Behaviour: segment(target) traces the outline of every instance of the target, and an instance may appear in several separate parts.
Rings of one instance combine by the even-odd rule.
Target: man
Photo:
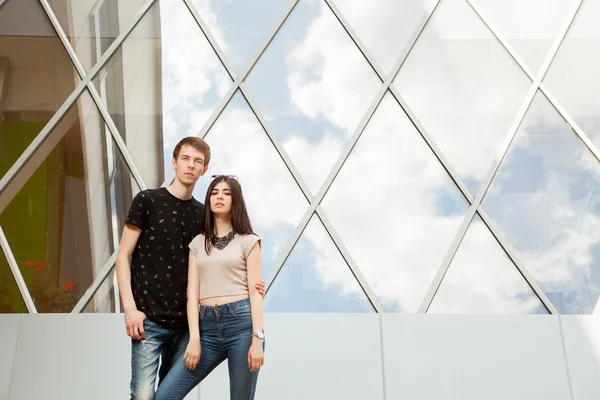
[[[176,176],[170,186],[142,191],[134,198],[123,232],[117,257],[116,270],[124,311],[127,334],[132,338],[132,360],[131,399],[153,399],[156,376],[161,355],[162,361],[159,376],[160,382],[174,363],[179,361],[189,341],[186,308],[189,243],[200,233],[203,226],[204,205],[191,196],[197,180],[206,173],[210,159],[210,147],[202,138],[186,137],[177,144],[173,152],[172,165]],[[260,282],[256,287],[264,296],[264,282]]]

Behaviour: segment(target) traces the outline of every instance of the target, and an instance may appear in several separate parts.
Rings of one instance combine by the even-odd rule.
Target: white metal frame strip
[[[97,274],[92,284],[86,291],[76,304],[71,313],[81,313],[89,303],[100,287],[104,282],[108,276],[115,266],[117,254],[117,252],[114,252],[107,261],[101,269]]]
[[[1,227],[0,228],[0,246],[9,266],[29,313],[38,313],[33,300],[29,292],[20,270],[17,262],[10,248],[9,244],[5,235]]]

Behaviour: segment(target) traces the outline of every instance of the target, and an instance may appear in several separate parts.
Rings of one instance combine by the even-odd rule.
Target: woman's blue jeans
[[[246,299],[218,306],[199,306],[201,348],[201,354],[199,362],[195,369],[191,371],[187,369],[183,360],[183,356],[177,361],[159,387],[154,400],[171,400],[182,399],[214,369],[224,360],[228,359],[230,386],[230,400],[250,400],[254,399],[258,375],[258,371],[251,373],[248,364],[248,354],[252,341],[252,323],[250,301]]]

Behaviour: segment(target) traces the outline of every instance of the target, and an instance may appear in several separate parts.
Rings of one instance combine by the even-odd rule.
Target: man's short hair
[[[205,158],[204,163],[206,167],[209,163],[211,156],[210,147],[203,139],[199,137],[189,136],[179,141],[179,142],[175,147],[173,151],[173,158],[177,161],[182,146],[186,145],[190,146],[199,151],[203,153]]]

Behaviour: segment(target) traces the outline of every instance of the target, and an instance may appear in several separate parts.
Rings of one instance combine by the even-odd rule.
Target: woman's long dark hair
[[[206,192],[205,204],[204,226],[203,233],[205,236],[205,249],[207,254],[210,255],[210,250],[212,246],[210,239],[211,234],[214,229],[214,216],[211,207],[210,199],[213,190],[218,183],[225,182],[230,186],[232,202],[231,207],[231,216],[233,232],[240,235],[247,234],[254,234],[247,211],[241,187],[238,181],[223,175],[213,179]]]

